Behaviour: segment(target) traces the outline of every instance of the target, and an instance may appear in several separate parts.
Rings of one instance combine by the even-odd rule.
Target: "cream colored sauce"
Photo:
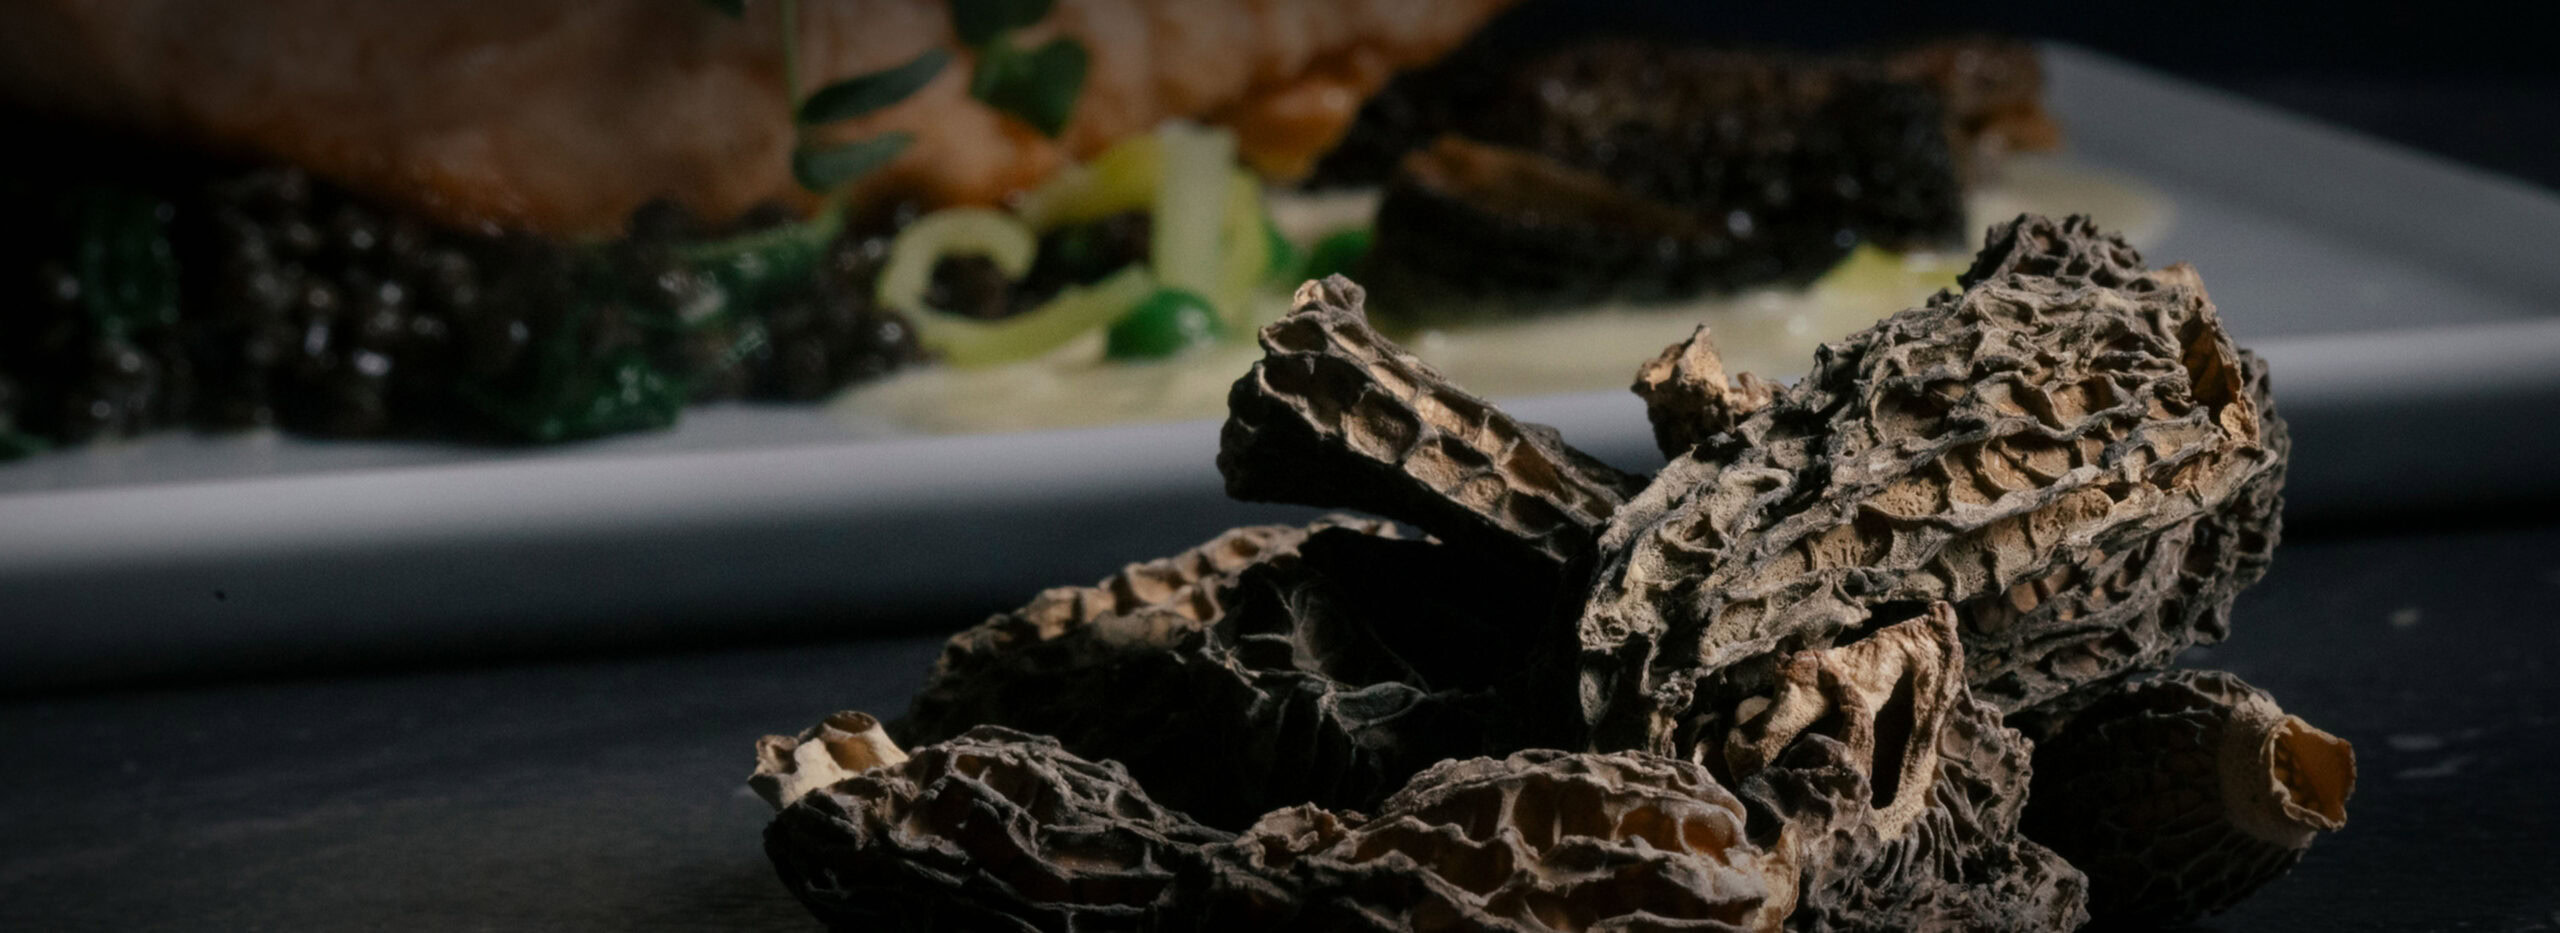
[[[1951,285],[1969,256],[1913,255],[1849,262],[1806,289],[1767,289],[1679,303],[1613,304],[1519,320],[1424,332],[1407,339],[1406,346],[1472,392],[1497,397],[1625,388],[1640,364],[1706,322],[1730,370],[1790,381],[1809,366],[1814,350]],[[1220,416],[1229,386],[1259,357],[1259,349],[1245,340],[1223,344],[1157,363],[1104,362],[1097,333],[1036,361],[984,369],[923,368],[846,392],[833,410],[864,433],[978,433]],[[2171,221],[2170,204],[2138,184],[2053,157],[2015,157],[1968,198],[1969,221],[1978,230],[2021,213],[2088,214],[2141,247],[2156,243]],[[1304,244],[1333,229],[1360,224],[1374,208],[1373,196],[1273,196],[1274,222],[1292,239]],[[1286,295],[1270,294],[1260,310],[1265,321],[1285,311]]]

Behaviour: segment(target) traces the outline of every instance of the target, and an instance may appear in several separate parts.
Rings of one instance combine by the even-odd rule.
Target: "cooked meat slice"
[[[306,167],[321,176],[458,226],[489,225],[563,236],[614,233],[642,203],[667,195],[712,218],[731,217],[768,198],[810,203],[787,172],[792,138],[773,3],[752,3],[742,21],[685,0],[460,0],[424,5],[377,0],[133,0],[111,4],[30,0],[0,6],[0,102]],[[863,182],[867,193],[908,192],[935,203],[987,203],[1035,183],[1062,163],[1173,116],[1238,125],[1246,158],[1267,170],[1296,171],[1345,129],[1358,105],[1396,69],[1429,60],[1455,44],[1509,0],[1068,0],[1023,39],[1072,34],[1092,53],[1087,85],[1061,138],[1053,141],[967,97],[969,55],[949,29],[946,0],[803,4],[798,36],[803,88],[902,63],[936,45],[953,49],[956,63],[900,105],[827,129],[831,138],[913,131],[919,141],[888,169]]]

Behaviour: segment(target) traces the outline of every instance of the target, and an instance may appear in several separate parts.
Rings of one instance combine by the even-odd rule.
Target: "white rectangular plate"
[[[194,670],[289,666],[643,638],[746,636],[740,629],[860,632],[928,612],[945,619],[1015,604],[1041,586],[1092,580],[1128,561],[1170,552],[1237,522],[1303,516],[1303,511],[1226,502],[1212,464],[1218,425],[1204,421],[1006,435],[855,440],[817,408],[696,408],[675,431],[548,450],[497,451],[441,445],[307,442],[265,435],[156,437],[0,465],[0,685],[23,687]],[[2281,408],[2297,430],[2289,515],[2320,519],[2546,493],[2560,442],[2546,429],[2560,413],[2560,266],[2546,252],[2560,237],[2560,200],[2547,192],[2289,117],[2070,48],[2048,48],[2052,100],[2079,160],[2147,182],[2173,202],[2177,221],[2150,259],[2196,263],[2237,337],[2272,360]],[[1657,462],[1639,403],[1622,392],[1511,400],[1518,415],[1557,425],[1578,445],[1632,468]]]

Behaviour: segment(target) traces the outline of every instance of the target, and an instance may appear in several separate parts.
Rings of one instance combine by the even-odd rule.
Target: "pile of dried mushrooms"
[[[1794,385],[1725,374],[1704,329],[1639,369],[1636,382],[1669,463],[1650,477],[1617,470],[1464,391],[1370,327],[1360,288],[1340,276],[1301,287],[1292,312],[1259,336],[1267,355],[1233,389],[1218,465],[1235,497],[1365,512],[1298,527],[1247,527],[1084,588],[1057,588],[953,638],[902,721],[843,712],[796,738],[766,738],[753,784],[780,809],[765,844],[786,885],[820,918],[842,929],[1197,930],[2032,930],[2177,922],[2225,908],[2290,867],[2317,833],[2339,828],[2355,775],[2352,750],[2227,673],[2161,672],[2183,648],[2225,638],[2234,595],[2263,574],[2275,543],[2287,442],[2260,360],[2230,343],[2191,268],[2145,269],[2135,251],[2087,222],[2026,217],[1996,228],[1960,286],[1824,349]]]

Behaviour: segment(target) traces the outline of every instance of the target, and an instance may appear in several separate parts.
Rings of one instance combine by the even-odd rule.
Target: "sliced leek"
[[[1222,254],[1217,288],[1210,296],[1230,335],[1249,336],[1261,322],[1253,319],[1257,296],[1270,268],[1272,245],[1260,184],[1252,174],[1242,171],[1230,172],[1220,243]]]
[[[926,215],[899,232],[891,244],[888,260],[875,286],[876,302],[913,317],[935,312],[924,303],[935,266],[942,258],[967,255],[986,255],[1008,279],[1018,279],[1028,273],[1034,261],[1037,243],[1030,230],[1009,214],[986,208],[949,208]]]
[[[1051,352],[1089,332],[1111,324],[1156,292],[1159,283],[1143,266],[1132,265],[1088,286],[1070,287],[1033,310],[997,321],[982,321],[930,310],[910,315],[921,342],[949,365],[965,368],[987,366],[1035,358]]]
[[[1152,207],[1151,264],[1161,284],[1221,301],[1221,236],[1224,231],[1236,142],[1232,132],[1179,122],[1167,122],[1156,131],[1163,151],[1163,162]],[[1222,316],[1233,316],[1222,307]]]
[[[1139,134],[1124,138],[1085,164],[1069,166],[1026,195],[1016,211],[1025,223],[1037,232],[1099,220],[1120,213],[1150,209],[1156,196],[1157,181],[1163,170],[1163,146],[1156,134]]]

